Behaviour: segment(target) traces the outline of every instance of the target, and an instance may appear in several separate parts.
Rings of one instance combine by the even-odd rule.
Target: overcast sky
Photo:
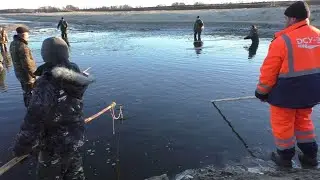
[[[5,3],[1,3],[0,9],[26,8],[37,8],[43,6],[49,6],[62,7],[68,5],[72,5],[77,6],[81,8],[88,8],[105,6],[122,5],[127,4],[134,7],[137,6],[155,6],[161,4],[170,5],[175,2],[183,2],[187,4],[193,4],[196,2],[211,3],[215,3],[238,2],[249,2],[256,1],[254,2],[265,1],[272,1],[270,0],[15,0],[13,1],[3,0],[4,2]]]

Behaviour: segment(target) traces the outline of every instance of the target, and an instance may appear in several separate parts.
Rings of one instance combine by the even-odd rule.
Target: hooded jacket
[[[84,128],[83,105],[83,96],[89,84],[93,82],[93,78],[80,72],[79,67],[75,64],[68,61],[65,56],[58,56],[66,60],[58,59],[55,60],[51,57],[46,57],[60,48],[61,52],[64,52],[63,47],[68,48],[64,41],[60,38],[50,38],[45,40],[42,47],[42,54],[45,61],[49,59],[53,61],[48,61],[37,69],[35,73],[39,77],[36,81],[32,96],[21,129],[16,138],[14,150],[17,155],[24,154],[30,152],[33,145],[38,141],[40,145],[40,150],[51,153],[60,154],[76,151],[84,144]],[[53,51],[48,52],[48,48]],[[56,63],[60,61],[60,65]]]
[[[40,143],[41,149],[50,152],[61,153],[74,150],[80,147],[84,144],[84,121],[82,109],[83,109],[83,95],[87,87],[93,80],[80,72],[75,64],[71,64],[72,68],[60,67],[52,67],[45,65],[46,67],[40,66],[37,73],[41,73],[41,76],[37,79],[25,118],[20,131],[17,136],[15,150],[26,153],[30,151],[37,139]]]

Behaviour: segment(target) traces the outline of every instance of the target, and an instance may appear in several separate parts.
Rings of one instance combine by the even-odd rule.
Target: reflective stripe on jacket
[[[261,73],[257,87],[257,92],[261,94],[269,94],[268,99],[268,103],[277,106],[287,108],[304,108],[311,107],[317,104],[320,100],[320,30],[310,25],[308,18],[287,28],[275,34],[275,38],[270,45],[268,54],[260,70]]]

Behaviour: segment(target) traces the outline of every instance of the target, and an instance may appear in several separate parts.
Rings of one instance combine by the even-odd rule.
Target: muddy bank
[[[37,26],[41,25],[54,27],[62,15],[68,21],[71,27],[88,31],[126,31],[130,30],[139,31],[153,31],[178,30],[188,30],[192,31],[192,25],[196,16],[200,15],[205,23],[204,35],[236,35],[243,36],[247,35],[249,29],[252,24],[258,25],[260,37],[265,38],[272,38],[274,33],[282,29],[284,22],[284,17],[283,13],[285,9],[284,7],[277,7],[273,8],[243,9],[204,10],[182,11],[156,11],[134,12],[82,12],[60,13],[47,13],[25,14],[2,14],[0,17],[34,22]],[[312,24],[316,26],[320,26],[320,6],[311,6],[312,16]]]
[[[58,19],[62,16],[66,18],[70,21],[83,23],[90,22],[96,23],[97,22],[101,23],[116,22],[148,22],[152,23],[171,22],[193,22],[198,14],[205,22],[245,22],[275,24],[282,24],[284,21],[284,15],[285,7],[272,7],[270,8],[237,9],[223,9],[219,10],[215,9],[210,10],[166,11],[156,11],[128,12],[70,12],[48,13],[19,14],[1,14],[0,16],[5,17],[15,17],[22,20],[36,20],[42,22],[60,20]],[[320,25],[320,6],[315,5],[310,7],[312,14],[312,18],[316,25]]]
[[[320,172],[318,168],[312,169],[302,169],[298,159],[294,158],[293,161],[293,168],[289,169],[282,169],[275,165],[270,159],[267,154],[270,154],[267,152],[260,152],[259,158],[247,157],[242,158],[237,162],[230,161],[226,163],[224,167],[219,167],[212,165],[197,169],[192,169],[186,170],[176,175],[169,175],[165,174],[158,176],[152,177],[145,180],[311,180],[320,179]]]
[[[276,169],[265,171],[258,168],[260,167],[254,168],[247,168],[239,166],[237,167],[228,167],[224,169],[217,169],[213,166],[209,166],[201,169],[191,170],[187,170],[173,177],[170,177],[165,174],[160,176],[153,177],[145,180],[301,180],[311,180],[320,179],[320,171],[317,169],[303,169],[281,170],[276,170]]]

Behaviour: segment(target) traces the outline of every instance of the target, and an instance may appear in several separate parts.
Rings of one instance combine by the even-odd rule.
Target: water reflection
[[[6,69],[3,64],[4,63],[0,63],[0,92],[6,92],[7,90],[7,85],[5,84],[6,76]]]
[[[194,47],[196,54],[200,55],[198,54],[201,54],[203,45],[203,42],[201,41],[195,41],[193,44],[195,48]]]

